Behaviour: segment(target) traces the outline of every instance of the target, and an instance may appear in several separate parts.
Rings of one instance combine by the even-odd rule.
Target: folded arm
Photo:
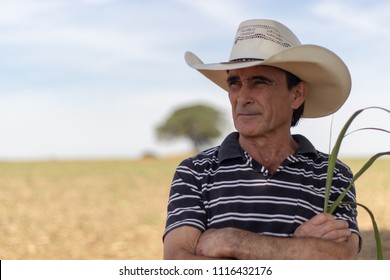
[[[164,241],[164,259],[238,259],[355,259],[358,251],[359,237],[348,229],[348,225],[345,221],[335,220],[330,214],[319,214],[297,228],[293,237],[289,238],[267,236],[235,228],[210,229],[202,233],[199,229],[186,226],[175,229],[168,233]]]
[[[223,228],[225,229],[213,230],[202,236],[196,252],[200,255],[204,255],[214,257],[220,257],[240,259],[337,259],[355,259],[357,253],[358,235],[352,234],[345,242],[338,242],[315,238],[289,238],[271,237],[233,228]]]
[[[217,259],[215,258],[209,257],[202,255],[196,255],[196,247],[199,239],[202,233],[202,231],[194,227],[188,226],[183,226],[175,229],[171,231],[165,236],[164,241],[164,253],[163,258],[167,259],[190,260],[188,259],[196,260]]]

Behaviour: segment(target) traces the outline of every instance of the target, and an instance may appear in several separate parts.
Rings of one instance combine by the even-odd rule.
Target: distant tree
[[[156,130],[158,138],[162,140],[174,140],[178,138],[186,138],[191,141],[195,150],[198,151],[205,145],[210,143],[214,139],[220,136],[222,131],[221,130],[223,123],[223,118],[221,112],[211,107],[203,105],[195,105],[187,107],[183,107],[176,110],[165,120],[165,122],[158,126]]]

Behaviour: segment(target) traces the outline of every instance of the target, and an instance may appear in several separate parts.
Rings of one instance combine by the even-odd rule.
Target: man
[[[341,205],[332,215],[323,213],[328,155],[316,150],[306,138],[300,135],[291,135],[290,128],[296,124],[300,117],[322,117],[333,113],[341,107],[350,93],[351,83],[349,71],[341,59],[329,50],[315,45],[302,45],[292,31],[278,22],[267,20],[251,20],[242,23],[238,29],[229,62],[212,64],[205,64],[192,53],[186,53],[187,63],[228,92],[236,132],[229,135],[220,146],[210,149],[182,162],[177,169],[171,187],[166,228],[164,235],[164,259],[354,259],[357,255],[360,243],[355,206]],[[330,199],[334,200],[348,185],[352,177],[350,169],[338,160],[335,170]],[[355,201],[355,191],[352,187],[347,196],[349,201]]]

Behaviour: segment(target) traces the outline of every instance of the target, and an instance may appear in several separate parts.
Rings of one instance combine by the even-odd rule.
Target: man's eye
[[[229,80],[227,81],[228,87],[239,87],[241,86],[241,82],[237,80]]]
[[[254,86],[268,84],[268,82],[262,79],[254,79],[251,81],[251,85]]]

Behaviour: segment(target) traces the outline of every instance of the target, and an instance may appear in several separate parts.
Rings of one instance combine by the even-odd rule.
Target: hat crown
[[[281,23],[271,20],[249,20],[241,23],[237,31],[232,50],[229,60],[232,61],[259,60],[264,60],[276,54],[289,48],[301,45],[300,41],[290,29]]]

